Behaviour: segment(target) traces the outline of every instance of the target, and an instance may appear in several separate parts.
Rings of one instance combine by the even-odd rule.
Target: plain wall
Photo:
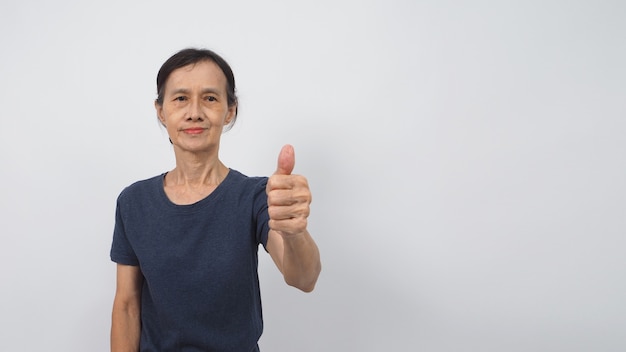
[[[296,172],[308,176],[314,197],[309,227],[322,251],[323,271],[315,291],[307,295],[285,285],[268,255],[261,253],[260,271],[266,328],[260,343],[263,351],[626,351],[626,84],[626,4],[619,1],[408,1],[394,0],[346,1],[32,1],[0,3],[0,351],[107,351],[116,266],[109,259],[116,196],[126,185],[174,168],[173,151],[153,112],[157,68],[173,53],[187,46],[211,48],[224,56],[234,69],[240,98],[239,121],[222,139],[221,157],[226,165],[250,175],[271,175],[281,146],[287,142],[296,146]]]

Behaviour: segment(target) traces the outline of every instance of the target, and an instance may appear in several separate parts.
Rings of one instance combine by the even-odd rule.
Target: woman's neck
[[[173,170],[169,172],[166,178],[166,186],[188,186],[193,187],[212,186],[216,186],[220,184],[226,176],[229,170],[219,159],[217,156],[211,157],[193,154],[188,154],[184,155],[176,155],[176,166]]]

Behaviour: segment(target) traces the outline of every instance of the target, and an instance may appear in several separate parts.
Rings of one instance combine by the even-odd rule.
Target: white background
[[[625,351],[626,343],[626,4],[621,1],[472,1],[430,0],[310,1],[3,1],[0,7],[0,351],[107,351],[115,266],[109,259],[116,196],[129,184],[173,168],[173,152],[153,110],[156,72],[169,55],[187,46],[210,48],[223,55],[235,71],[240,101],[239,122],[222,137],[221,160],[248,175],[271,175],[280,146],[288,142],[296,146],[296,172],[308,176],[314,197],[310,228],[320,246],[324,268],[315,292],[306,295],[286,286],[268,256],[261,252],[260,269],[266,328],[260,344],[265,351]]]

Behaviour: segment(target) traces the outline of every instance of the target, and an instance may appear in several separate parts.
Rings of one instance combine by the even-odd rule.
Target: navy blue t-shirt
[[[225,179],[209,196],[191,205],[177,205],[171,202],[164,192],[164,174],[135,183],[123,190],[117,199],[116,220],[110,259],[121,264],[139,266],[144,278],[142,293],[140,351],[258,351],[257,343],[263,328],[260,293],[257,271],[259,244],[267,245],[268,229],[267,195],[265,191],[267,177],[248,177],[231,168]]]

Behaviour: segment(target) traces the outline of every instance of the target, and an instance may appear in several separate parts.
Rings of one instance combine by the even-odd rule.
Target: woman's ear
[[[163,127],[167,127],[165,123],[165,119],[163,117],[163,109],[162,105],[157,101],[159,100],[155,100],[154,104],[157,115],[157,117],[159,121]]]
[[[236,116],[237,112],[237,105],[236,103],[234,104],[229,106],[227,116],[224,122],[224,125],[228,125],[229,124],[233,121]]]

